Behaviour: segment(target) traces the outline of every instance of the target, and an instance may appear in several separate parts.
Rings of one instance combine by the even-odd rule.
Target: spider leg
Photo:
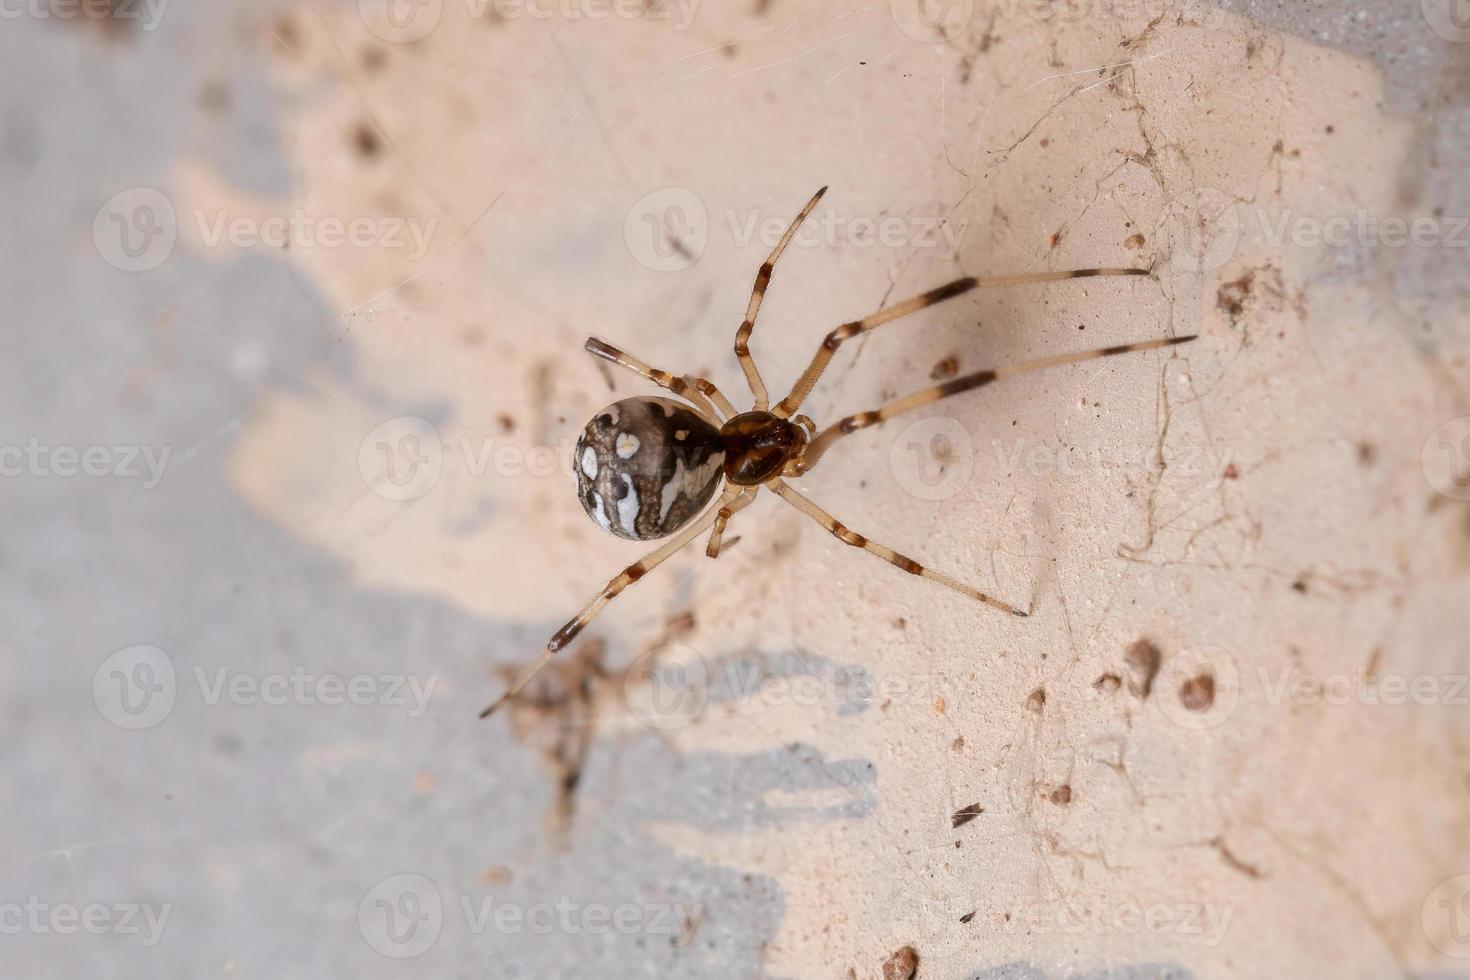
[[[753,487],[738,493],[720,508],[706,548],[706,555],[711,558],[718,558],[721,552],[724,532],[731,516],[752,502],[758,493],[759,487]]]
[[[809,201],[789,226],[781,239],[758,271],[744,320],[738,329],[734,343],[734,350],[745,374],[755,400],[754,409],[762,411],[767,409],[769,402],[769,394],[748,348],[748,342],[770,281],[775,263],[790,243],[801,225],[813,210],[828,188],[824,185]]]
[[[509,701],[515,698],[557,652],[567,646],[596,616],[607,604],[625,589],[685,546],[714,523],[721,508],[711,506],[697,521],[688,526],[669,541],[619,573],[584,607],[580,613],[557,631],[537,658],[515,681],[505,693],[480,714],[481,718],[488,717]],[[722,502],[733,498],[730,488]]]
[[[780,417],[789,417],[800,407],[843,342],[930,306],[977,288],[1035,283],[1102,276],[1131,276],[1150,275],[1149,270],[1129,268],[1095,268],[1060,272],[1025,274],[978,279],[973,277],[960,279],[878,312],[866,318],[840,326],[827,335],[809,365],[788,394],[772,411]]]
[[[865,550],[909,573],[936,582],[971,598],[976,599],[1001,611],[1019,617],[1027,616],[1026,612],[940,573],[927,568],[888,547],[872,541],[848,528],[829,513],[777,477],[767,482],[766,486],[791,505],[821,525],[845,544]]]
[[[1105,357],[1178,345],[1196,339],[1196,335],[1192,335],[1109,347],[1073,354],[1037,359],[998,368],[972,373],[889,402],[875,410],[849,416],[826,428],[809,443],[799,458],[788,464],[787,475],[796,476],[810,471],[833,443],[847,435],[947,397],[981,387],[997,380],[1055,366],[1077,363]]]
[[[700,377],[680,376],[652,367],[634,356],[595,337],[589,337],[584,346],[589,353],[623,367],[686,399],[710,416],[721,421],[736,414],[734,407],[712,382]]]

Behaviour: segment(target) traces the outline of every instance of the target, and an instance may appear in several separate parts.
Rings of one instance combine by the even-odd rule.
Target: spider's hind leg
[[[512,684],[504,694],[481,713],[480,718],[487,717],[518,695],[556,653],[570,643],[596,616],[607,604],[629,586],[688,544],[716,521],[720,508],[711,507],[696,521],[677,534],[674,538],[619,573],[583,609],[580,613],[556,632],[538,657]]]
[[[848,528],[829,513],[777,477],[765,484],[781,498],[825,528],[845,544],[860,548],[885,560],[906,572],[938,583],[1008,614],[1025,618],[1027,613],[974,588],[926,567],[886,546],[874,542]]]

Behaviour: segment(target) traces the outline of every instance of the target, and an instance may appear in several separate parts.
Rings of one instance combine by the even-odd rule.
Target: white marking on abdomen
[[[639,510],[637,490],[634,486],[631,476],[627,474],[617,474],[626,483],[628,492],[623,499],[617,502],[618,515],[620,524],[627,532],[629,537],[637,538],[635,520]]]

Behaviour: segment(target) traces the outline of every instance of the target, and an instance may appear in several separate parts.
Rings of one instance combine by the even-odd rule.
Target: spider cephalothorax
[[[973,372],[840,420],[819,432],[807,417],[796,414],[844,341],[984,285],[1009,285],[1101,276],[1148,276],[1147,269],[1112,268],[1029,274],[980,280],[965,277],[831,330],[787,396],[773,407],[748,345],[775,263],[827,189],[823,188],[807,203],[760,269],[734,347],[755,401],[750,411],[739,412],[714,384],[703,378],[677,375],[653,367],[603,341],[589,337],[585,349],[659,385],[689,404],[649,395],[625,399],[600,411],[588,424],[576,446],[574,463],[581,502],[592,519],[610,533],[634,540],[672,539],[621,572],[574,618],[555,633],[540,656],[482,717],[515,696],[557,650],[570,643],[610,600],[706,530],[711,532],[705,554],[718,558],[727,522],[765,487],[823,527],[844,544],[865,550],[901,569],[1018,617],[1027,613],[853,531],[785,481],[806,474],[836,440],[942,399],[1032,370],[1175,345],[1195,339],[1192,335],[1119,345]],[[716,505],[707,507],[723,480],[728,484]]]
[[[766,411],[752,411],[737,415],[725,422],[720,431],[725,448],[724,476],[732,485],[744,487],[758,486],[781,474],[788,463],[800,456],[808,441],[808,433],[801,425]]]

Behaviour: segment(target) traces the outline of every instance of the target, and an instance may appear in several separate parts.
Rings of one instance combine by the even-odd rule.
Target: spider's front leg
[[[1030,360],[1011,365],[971,373],[889,402],[876,409],[851,415],[828,427],[808,443],[800,456],[786,466],[786,476],[799,476],[809,472],[834,442],[852,433],[945,398],[979,388],[1001,379],[1051,367],[1079,363],[1096,359],[1168,347],[1193,341],[1197,335],[1190,335],[1114,346],[1077,353]]]
[[[701,377],[679,376],[651,366],[634,356],[595,337],[589,337],[585,343],[585,349],[595,356],[621,366],[686,399],[712,418],[722,420],[736,414],[735,408],[713,383]]]
[[[752,333],[776,263],[793,239],[801,225],[811,213],[828,189],[824,186],[819,189],[798,214],[759,270],[749,299],[745,318],[737,331],[734,343],[734,349],[754,398],[754,409],[764,411],[768,408],[769,394],[749,349],[748,342]]]

